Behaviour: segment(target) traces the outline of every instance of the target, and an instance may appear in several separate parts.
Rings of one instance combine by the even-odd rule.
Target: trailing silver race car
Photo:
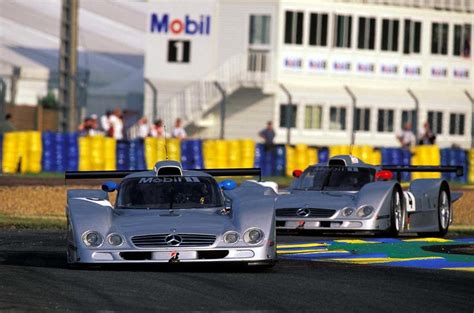
[[[67,196],[67,259],[69,264],[178,262],[244,262],[248,265],[272,266],[276,258],[275,245],[275,221],[273,205],[277,195],[274,189],[256,181],[245,181],[239,187],[233,180],[226,180],[218,184],[212,176],[252,175],[259,174],[260,169],[231,169],[198,171],[194,170],[183,170],[179,162],[172,161],[157,162],[153,171],[135,172],[131,171],[115,172],[66,172],[66,179],[109,178],[123,178],[120,183],[107,182],[102,185],[102,190],[69,190]],[[108,193],[117,190],[115,205],[109,201]]]
[[[392,180],[394,171],[398,176],[402,172],[455,172],[462,176],[462,167],[390,166],[374,166],[366,164],[351,155],[340,155],[332,158],[327,162],[308,167],[304,172],[294,170],[295,180],[287,191],[278,197],[275,204],[277,229],[308,229],[330,231],[360,231],[385,232],[395,235],[402,233],[422,233],[439,236],[445,235],[453,218],[452,203],[460,198],[461,194],[451,192],[448,182],[442,179],[415,179],[410,184],[408,190],[404,191],[398,180]]]

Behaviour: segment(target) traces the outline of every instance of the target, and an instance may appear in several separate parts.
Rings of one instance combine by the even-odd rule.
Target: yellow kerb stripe
[[[322,254],[341,253],[349,253],[348,251],[344,250],[322,250],[320,249],[316,250],[307,249],[303,250],[277,250],[277,253],[280,254]]]
[[[445,270],[449,270],[464,271],[474,272],[474,267],[460,267],[458,268],[442,268]]]
[[[292,248],[301,248],[318,247],[322,247],[329,246],[329,244],[325,243],[309,243],[305,244],[295,244],[277,245],[278,250],[279,249]]]
[[[405,242],[452,242],[452,240],[445,239],[441,238],[418,238],[414,239],[408,239],[402,240]]]
[[[343,243],[356,244],[376,244],[381,242],[378,242],[368,241],[357,239],[353,239],[355,240],[335,240],[333,241]]]
[[[419,257],[415,258],[349,258],[331,259],[328,260],[332,261],[341,262],[345,263],[364,264],[373,264],[380,263],[399,262],[414,261],[419,260],[427,260],[444,259],[441,257]]]

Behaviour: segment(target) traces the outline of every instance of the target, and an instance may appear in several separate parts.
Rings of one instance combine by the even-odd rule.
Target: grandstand
[[[80,106],[88,105],[84,111],[90,114],[101,113],[116,106],[126,107],[141,112],[143,104],[143,71],[145,18],[147,9],[144,3],[136,1],[80,1],[79,22],[79,75],[84,77],[89,72],[88,95],[86,103],[79,103]],[[36,1],[18,0],[18,1],[0,1],[0,74],[8,84],[7,102],[30,105],[36,105],[39,97],[46,95],[49,89],[56,90],[58,85],[59,43],[59,33],[61,1]],[[16,81],[15,87],[16,93],[11,95],[12,81]],[[19,69],[18,78],[14,79],[15,68]]]
[[[273,121],[277,131],[276,143],[285,143],[287,138],[286,117],[288,98],[281,85],[290,91],[293,100],[290,108],[291,142],[320,146],[349,144],[353,125],[356,130],[356,144],[388,147],[395,145],[394,135],[406,121],[430,122],[437,135],[437,143],[442,147],[457,145],[468,149],[472,144],[473,52],[473,1],[467,0],[213,0],[84,1],[80,2],[79,21],[79,74],[86,78],[88,72],[87,97],[81,104],[84,114],[100,113],[118,105],[152,117],[163,117],[169,126],[176,117],[184,117],[189,133],[195,137],[218,138],[221,95],[214,83],[219,83],[227,93],[226,138],[257,138],[257,131],[269,120]],[[8,82],[7,102],[35,105],[38,98],[57,86],[60,8],[60,1],[18,1],[0,1],[0,74]],[[158,88],[158,106],[154,111],[151,90],[144,82],[145,76]],[[191,24],[191,34],[179,29],[179,25],[186,22],[186,15]],[[194,22],[204,23],[202,29],[193,30]],[[167,25],[163,19],[166,14],[173,26]],[[153,25],[153,14],[157,19]]]

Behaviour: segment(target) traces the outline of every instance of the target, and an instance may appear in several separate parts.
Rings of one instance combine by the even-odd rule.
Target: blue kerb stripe
[[[455,242],[470,242],[474,243],[474,238],[464,238],[460,239],[454,239]]]

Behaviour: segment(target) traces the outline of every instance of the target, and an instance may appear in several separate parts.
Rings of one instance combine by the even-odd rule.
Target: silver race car
[[[260,169],[231,169],[198,171],[194,170],[183,170],[179,162],[171,161],[163,161],[157,163],[153,171],[135,172],[130,171],[118,172],[66,172],[66,179],[111,178],[123,178],[119,184],[112,181],[104,183],[101,190],[69,190],[67,196],[67,259],[69,264],[176,262],[243,262],[250,265],[272,266],[276,260],[275,233],[274,200],[277,195],[273,188],[257,181],[245,181],[239,187],[233,180],[226,180],[218,184],[211,174],[215,176],[254,175],[259,173]],[[115,205],[110,202],[108,193],[117,191]]]
[[[293,173],[296,178],[288,190],[278,197],[275,204],[277,229],[308,229],[330,231],[364,231],[389,233],[396,236],[401,233],[424,233],[424,235],[441,236],[445,235],[453,218],[452,203],[460,198],[461,194],[452,192],[448,183],[442,179],[417,179],[410,182],[408,190],[404,191],[398,180],[392,179],[395,172],[399,178],[400,172],[454,172],[462,176],[462,167],[400,166],[374,166],[366,164],[355,157],[346,155],[332,157],[328,162],[309,167],[303,172],[296,170]]]

